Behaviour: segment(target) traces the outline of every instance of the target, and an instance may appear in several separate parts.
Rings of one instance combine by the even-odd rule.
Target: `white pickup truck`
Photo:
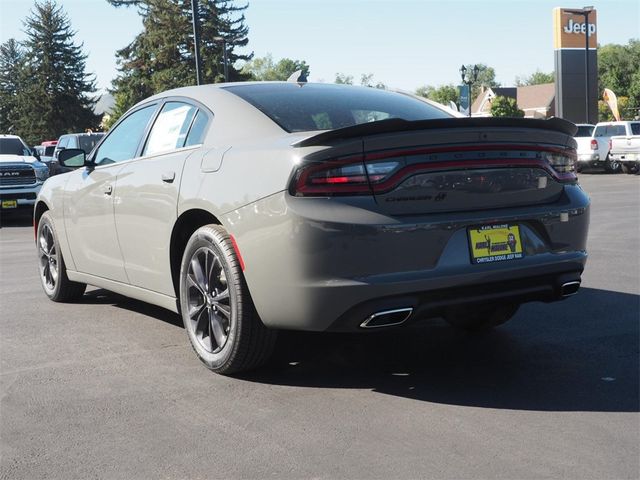
[[[625,136],[629,128],[630,121],[618,121],[616,122],[601,122],[596,125],[590,140],[590,151],[586,151],[582,149],[578,148],[578,158],[577,169],[580,171],[591,168],[603,169],[607,172],[612,173],[617,173],[621,171],[621,166],[620,162],[613,159],[609,156],[610,142],[610,138],[616,136]]]
[[[640,173],[640,121],[625,122],[626,130],[625,134],[611,137],[609,143],[610,150],[609,154],[611,161],[618,162],[625,173],[634,174]]]

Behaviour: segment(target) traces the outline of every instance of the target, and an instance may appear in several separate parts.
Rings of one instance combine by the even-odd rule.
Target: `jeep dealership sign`
[[[566,12],[566,8],[555,8],[553,12],[554,52],[555,74],[555,115],[577,123],[596,123],[598,115],[597,108],[597,13],[595,9],[590,12],[587,23],[583,15]],[[588,34],[589,44],[589,100],[589,118],[587,118],[586,107],[585,46]]]

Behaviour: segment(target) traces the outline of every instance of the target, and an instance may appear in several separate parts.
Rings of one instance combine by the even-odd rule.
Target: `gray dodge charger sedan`
[[[379,331],[421,318],[440,316],[456,327],[479,331],[508,321],[524,301],[557,301],[577,292],[585,263],[590,200],[575,178],[575,125],[562,120],[462,118],[441,106],[406,94],[342,85],[271,82],[210,85],[172,90],[144,100],[124,115],[90,154],[70,149],[60,152],[59,161],[74,171],[48,179],[37,198],[34,220],[40,275],[44,291],[53,301],[68,302],[82,299],[87,283],[180,312],[192,347],[205,365],[216,372],[230,374],[259,366],[271,355],[278,328],[320,331]]]

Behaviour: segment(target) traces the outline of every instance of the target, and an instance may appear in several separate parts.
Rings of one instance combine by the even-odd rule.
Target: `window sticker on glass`
[[[193,106],[177,102],[168,102],[163,108],[154,124],[145,148],[144,155],[151,155],[181,148],[184,144],[187,131],[196,110]]]

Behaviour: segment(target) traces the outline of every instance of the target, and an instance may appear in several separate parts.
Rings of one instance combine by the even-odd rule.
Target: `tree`
[[[522,78],[520,77],[516,77],[516,86],[526,86],[543,84],[555,82],[555,76],[554,72],[546,73],[539,70],[535,70],[537,71],[527,77]]]
[[[629,108],[629,97],[621,96],[617,97],[618,103],[618,110],[620,114],[622,119],[630,119],[634,118],[634,109]],[[599,121],[615,121],[613,113],[607,103],[603,100],[599,100],[598,103]]]
[[[339,84],[345,84],[352,85],[353,83],[353,76],[342,74],[344,73],[336,73],[336,75],[334,83]]]
[[[482,87],[501,87],[500,83],[495,80],[496,74],[494,69],[484,64],[477,64],[479,71],[477,79],[472,86],[472,99],[475,99],[480,93]],[[468,71],[473,69],[474,65],[467,65],[466,67]]]
[[[632,118],[639,113],[640,105],[640,40],[633,39],[626,45],[607,44],[598,48],[598,86],[600,95],[606,87],[610,89],[619,97],[628,97],[628,104],[624,109],[620,107],[620,112],[623,118]]]
[[[372,73],[368,73],[370,74],[361,74],[361,83],[360,81],[361,86],[363,86],[380,89],[387,89],[386,85],[381,82],[375,81]]]
[[[439,103],[448,107],[451,101],[457,104],[459,101],[459,93],[457,87],[451,84],[448,85],[442,85],[438,87],[426,86],[419,87],[416,91],[416,95],[422,96]]]
[[[380,82],[376,82],[372,73],[366,74],[361,74],[360,79],[360,85],[363,86],[381,89],[387,89],[386,85]],[[353,85],[354,81],[354,76],[348,75],[341,73],[336,73],[334,83],[339,84],[344,84]]]
[[[287,80],[294,72],[301,70],[308,76],[310,71],[308,66],[305,61],[295,60],[284,58],[275,63],[271,54],[268,54],[264,57],[256,57],[245,64],[241,70],[243,74],[249,75],[252,80],[265,81]]]
[[[192,24],[191,0],[106,0],[116,7],[135,7],[143,18],[144,30],[136,36],[133,42],[116,53],[119,75],[113,80],[111,92],[115,99],[115,106],[111,116],[112,123],[134,104],[150,95],[173,88],[196,84],[195,53]],[[248,5],[237,6],[230,0],[200,0],[197,14],[200,23],[201,35],[200,56],[202,60],[202,76],[204,84],[224,81],[223,47],[227,50],[229,81],[248,80],[250,76],[235,69],[235,63],[240,60],[247,62],[252,58],[252,54],[246,55],[237,53],[235,49],[248,45],[248,28],[245,24],[244,12]]]
[[[75,132],[98,127],[100,119],[92,110],[97,100],[90,95],[96,91],[94,76],[86,73],[86,55],[82,53],[82,45],[74,45],[73,38],[75,33],[72,29],[68,18],[60,6],[51,0],[40,2],[36,1],[30,15],[25,21],[25,32],[27,37],[24,43],[25,52],[23,74],[21,78],[21,85],[16,98],[15,122],[16,132],[31,145],[46,139],[56,138],[63,133]]]
[[[13,39],[9,39],[0,46],[0,132],[14,132],[15,128],[15,119],[18,93],[23,81],[24,69],[24,51],[18,42]]]
[[[491,103],[491,115],[495,117],[524,117],[524,111],[518,108],[516,100],[510,97],[500,96],[496,96]]]

